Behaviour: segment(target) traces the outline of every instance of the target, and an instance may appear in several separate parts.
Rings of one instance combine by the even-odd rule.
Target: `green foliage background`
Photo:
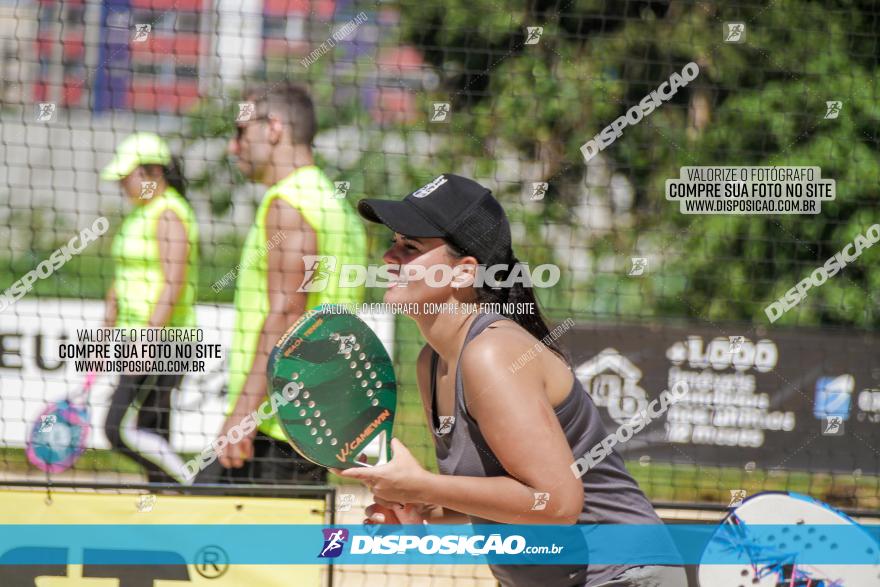
[[[561,226],[572,230],[571,250],[587,253],[597,271],[565,274],[563,283],[543,298],[552,315],[603,318],[693,318],[763,322],[763,308],[876,221],[880,175],[877,134],[880,127],[877,10],[871,2],[820,2],[672,3],[575,1],[558,11],[554,3],[492,0],[400,1],[400,28],[383,45],[411,44],[420,49],[441,80],[435,90],[410,90],[425,114],[435,100],[452,102],[451,123],[376,124],[362,108],[356,89],[379,69],[374,56],[363,56],[351,68],[334,69],[334,56],[326,55],[306,70],[296,60],[272,62],[251,81],[290,79],[308,84],[316,99],[321,130],[352,126],[359,132],[356,162],[343,168],[321,160],[330,177],[351,180],[351,202],[362,196],[399,197],[442,171],[465,171],[486,182],[504,174],[502,153],[541,166],[551,189],[541,205],[524,205],[516,182],[501,182],[496,191],[525,233],[516,248],[532,263],[568,261],[545,243],[546,231]],[[685,165],[819,165],[824,177],[837,181],[837,198],[815,216],[685,216],[663,198],[664,182]],[[584,188],[584,164],[579,147],[690,60],[700,64],[700,77],[636,126],[631,126],[605,151],[614,171],[630,179],[635,190],[634,223],[594,233],[570,213]],[[779,324],[877,327],[877,303],[871,294],[880,282],[880,251],[872,249],[783,317]],[[33,295],[102,296],[108,277],[105,245],[96,246],[34,289]],[[186,143],[230,137],[239,93],[206,99],[186,116],[180,135]],[[226,214],[242,178],[225,157],[190,179],[192,191],[209,200],[213,214]],[[201,300],[230,301],[231,289],[215,295],[209,285],[236,263],[240,233],[203,246]],[[3,261],[4,282],[12,282],[59,246],[40,231],[45,220],[37,209],[27,218],[10,218],[11,224],[31,223],[34,240],[24,254]],[[642,279],[628,279],[624,270],[637,250],[661,259]],[[706,97],[710,121],[698,131],[688,124],[693,93]],[[745,21],[748,35],[744,44],[722,43],[723,22]],[[843,101],[840,118],[824,120],[826,100]],[[524,45],[526,26],[543,26],[539,44]],[[376,259],[384,246],[384,236],[372,226]],[[430,157],[419,149],[427,132],[434,146]],[[388,150],[389,138],[406,148]]]

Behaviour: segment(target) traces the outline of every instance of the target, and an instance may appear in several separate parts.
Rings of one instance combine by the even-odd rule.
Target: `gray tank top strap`
[[[500,320],[509,320],[509,318],[497,313],[480,313],[471,324],[463,345],[461,350],[463,351],[465,345],[477,336],[491,324]]]
[[[483,313],[478,315],[471,324],[459,354],[459,359],[456,366],[455,385],[454,417],[457,421],[462,413],[467,415],[467,411],[461,375],[460,362],[466,345],[494,322],[508,318],[496,313]],[[438,418],[436,396],[436,370],[439,357],[438,353],[432,349],[430,375],[431,411],[433,420],[432,424],[436,432],[442,426]]]
[[[460,365],[464,350],[467,344],[495,322],[509,319],[502,315],[495,313],[484,313],[477,316],[472,323],[467,334],[461,349],[456,369],[455,384],[455,391],[457,411],[461,411],[462,414],[467,414],[467,409],[464,394],[464,390]]]

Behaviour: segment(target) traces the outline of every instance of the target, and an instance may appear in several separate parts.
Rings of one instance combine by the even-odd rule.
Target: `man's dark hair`
[[[290,126],[293,144],[311,146],[317,131],[317,124],[313,102],[307,89],[303,86],[287,82],[282,82],[251,89],[246,92],[246,100],[254,102],[257,115],[264,116],[270,113],[281,117],[283,122]]]

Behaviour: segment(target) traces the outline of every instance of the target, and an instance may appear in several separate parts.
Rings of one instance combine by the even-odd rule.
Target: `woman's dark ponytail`
[[[518,281],[509,288],[503,288],[508,290],[507,301],[511,309],[519,307],[531,308],[533,313],[504,313],[506,317],[511,318],[561,358],[567,362],[568,358],[556,341],[557,335],[552,334],[541,312],[533,287],[528,287]]]
[[[165,181],[183,197],[186,198],[187,185],[188,183],[184,175],[182,161],[180,157],[172,156],[170,163],[163,168]]]
[[[556,342],[557,337],[552,334],[541,312],[533,287],[527,286],[518,279],[509,287],[493,288],[484,282],[481,286],[473,288],[477,295],[477,303],[494,304],[500,304],[502,309],[502,315],[514,321],[566,362],[570,362],[565,353]],[[452,244],[447,243],[448,248],[454,257],[459,258],[467,255]],[[498,281],[504,281],[513,271],[516,265],[521,263],[516,258],[512,258],[509,263],[507,275],[504,280],[499,276]],[[531,308],[531,313],[521,313],[514,311],[518,308]]]

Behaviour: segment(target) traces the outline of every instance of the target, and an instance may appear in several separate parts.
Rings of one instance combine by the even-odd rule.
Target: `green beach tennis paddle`
[[[285,386],[293,382],[299,387],[291,401],[278,409],[277,417],[290,444],[306,459],[324,467],[343,469],[359,466],[369,466],[366,456],[378,454],[377,465],[386,462],[391,458],[390,442],[396,406],[396,383],[392,362],[382,342],[366,323],[340,306],[323,305],[304,314],[277,343],[269,358],[267,372],[272,393],[282,393]]]

